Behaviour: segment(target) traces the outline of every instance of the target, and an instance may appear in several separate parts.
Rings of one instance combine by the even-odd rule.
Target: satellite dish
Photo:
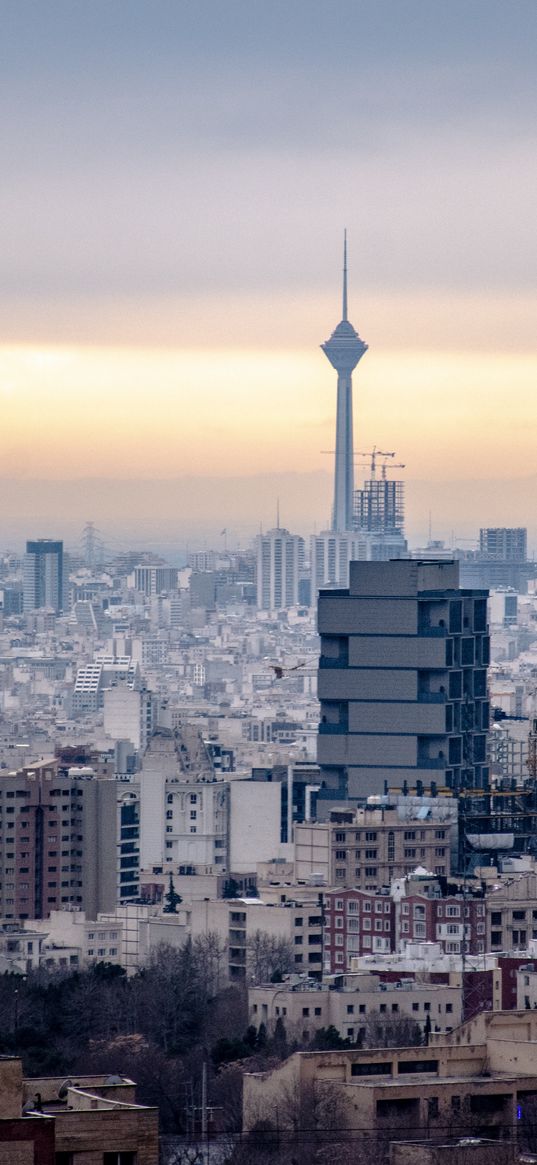
[[[68,1077],[61,1085],[58,1091],[58,1095],[59,1099],[65,1099],[67,1095],[69,1086],[72,1086],[72,1080]]]

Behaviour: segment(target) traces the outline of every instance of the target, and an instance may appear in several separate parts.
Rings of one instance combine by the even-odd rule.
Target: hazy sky
[[[22,494],[18,479],[106,478],[80,514],[77,492],[65,491],[65,521],[120,519],[113,497],[113,479],[248,478],[234,500],[236,526],[267,520],[278,475],[298,471],[294,520],[322,526],[330,506],[329,459],[320,450],[333,448],[335,389],[333,372],[318,347],[338,321],[342,226],[350,237],[351,318],[371,347],[355,376],[356,446],[396,449],[412,483],[411,531],[424,534],[431,500],[444,532],[495,520],[507,495],[513,510],[500,520],[535,524],[531,480],[537,472],[536,184],[537,3],[533,0],[125,0],[0,0],[2,131],[0,330],[0,463],[12,523]],[[496,483],[476,491],[445,493],[451,477]],[[192,528],[205,484],[190,486],[187,523]],[[163,486],[158,505],[170,521],[170,496]],[[222,525],[214,485],[214,528]],[[36,522],[44,497],[35,484]],[[518,488],[498,484],[519,477]]]

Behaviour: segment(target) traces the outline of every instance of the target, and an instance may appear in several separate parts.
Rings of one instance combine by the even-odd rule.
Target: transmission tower
[[[90,569],[94,569],[102,561],[102,549],[103,545],[99,530],[95,526],[93,522],[90,521],[85,524],[82,535],[82,543],[85,563]]]

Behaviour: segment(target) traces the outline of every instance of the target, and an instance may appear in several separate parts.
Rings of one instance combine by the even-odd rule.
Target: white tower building
[[[264,535],[259,535],[256,540],[257,552],[257,609],[274,611],[286,609],[299,604],[299,582],[304,562],[304,539],[278,526]]]
[[[352,372],[367,349],[367,344],[361,339],[348,319],[347,290],[347,244],[345,231],[344,244],[343,294],[342,319],[328,340],[321,346],[330,362],[338,374],[337,395],[334,498],[332,517],[332,530],[339,532],[351,531],[353,526],[354,476],[353,425]]]

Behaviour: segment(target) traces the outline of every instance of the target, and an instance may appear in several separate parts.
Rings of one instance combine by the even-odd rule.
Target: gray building
[[[57,613],[64,609],[64,575],[63,542],[46,539],[27,541],[23,565],[23,608],[24,612],[46,607],[52,609]]]
[[[487,668],[489,657],[486,591],[459,590],[458,563],[401,560],[384,563],[351,563],[349,589],[319,593],[318,620],[321,643],[318,689],[322,709],[317,749],[322,781],[352,798],[362,798],[385,790],[434,784],[452,789],[487,787],[486,747],[489,712],[487,697]]]

